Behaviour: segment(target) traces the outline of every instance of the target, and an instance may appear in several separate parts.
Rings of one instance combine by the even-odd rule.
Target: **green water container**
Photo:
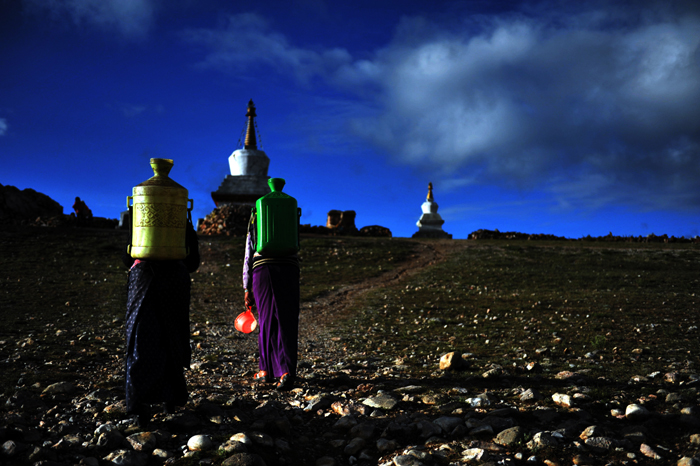
[[[283,178],[270,178],[268,182],[271,192],[256,201],[257,221],[257,240],[256,251],[262,255],[272,257],[286,256],[296,254],[299,249],[299,239],[298,232],[301,209],[297,207],[296,199],[282,192],[285,182]]]

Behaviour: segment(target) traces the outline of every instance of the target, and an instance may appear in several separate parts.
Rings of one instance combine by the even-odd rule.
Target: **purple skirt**
[[[263,264],[254,268],[252,278],[254,299],[257,305],[260,331],[259,336],[259,349],[260,353],[259,368],[274,377],[279,377],[288,372],[293,378],[296,374],[298,344],[298,332],[300,305],[299,279],[300,275],[298,266],[288,264]]]

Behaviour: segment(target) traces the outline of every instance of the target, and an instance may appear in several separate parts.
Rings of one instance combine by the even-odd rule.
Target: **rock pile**
[[[248,222],[250,221],[251,212],[253,205],[236,204],[238,205],[224,205],[216,208],[199,223],[197,230],[199,234],[206,235],[221,235],[239,237],[245,237],[247,233]]]

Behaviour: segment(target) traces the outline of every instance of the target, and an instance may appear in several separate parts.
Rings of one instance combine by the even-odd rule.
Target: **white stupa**
[[[445,232],[442,228],[444,221],[438,213],[438,204],[434,201],[433,192],[433,186],[431,181],[428,186],[428,194],[426,200],[421,206],[422,214],[416,225],[419,227],[419,231],[413,234],[412,238],[440,238],[451,239],[452,235]]]
[[[212,198],[217,206],[228,204],[254,204],[256,200],[270,192],[267,182],[268,178],[268,169],[270,160],[263,150],[258,149],[257,145],[255,119],[256,111],[252,98],[248,105],[246,116],[248,119],[244,147],[234,151],[228,159],[231,174],[227,175],[217,191],[211,193]]]

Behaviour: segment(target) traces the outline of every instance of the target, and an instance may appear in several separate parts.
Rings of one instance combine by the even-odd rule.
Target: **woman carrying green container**
[[[300,212],[296,199],[281,192],[286,180],[280,178],[272,178],[267,180],[272,192],[258,199],[249,224],[243,272],[243,282],[246,306],[257,306],[259,317],[259,372],[254,375],[255,379],[269,383],[279,380],[276,385],[277,390],[288,390],[293,386],[296,374],[298,343],[298,330],[300,303],[299,280],[300,272],[297,254],[299,247],[299,237],[298,232]]]

